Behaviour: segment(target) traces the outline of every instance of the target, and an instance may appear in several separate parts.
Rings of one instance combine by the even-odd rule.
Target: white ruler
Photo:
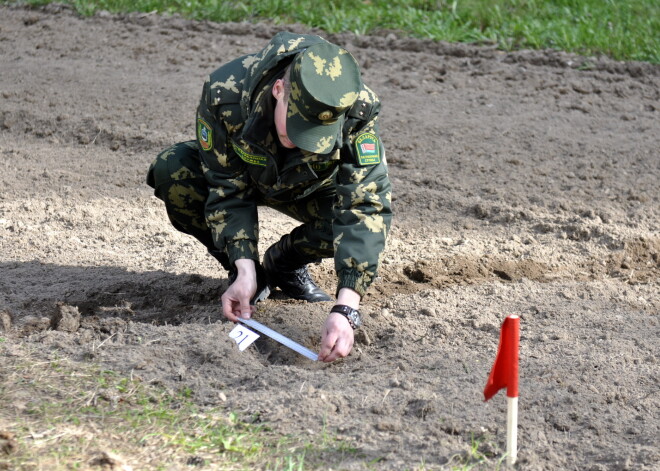
[[[265,335],[282,344],[308,358],[313,361],[318,361],[318,355],[314,352],[300,344],[294,341],[266,326],[252,319],[247,319],[239,318],[239,321],[243,324]]]

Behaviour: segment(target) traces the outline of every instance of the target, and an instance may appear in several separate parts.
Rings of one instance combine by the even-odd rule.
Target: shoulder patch
[[[204,151],[209,151],[213,146],[213,135],[211,126],[202,118],[197,118],[197,136],[199,143],[201,147]]]
[[[375,165],[381,162],[379,139],[374,133],[361,133],[355,140],[355,147],[358,164],[364,166]]]

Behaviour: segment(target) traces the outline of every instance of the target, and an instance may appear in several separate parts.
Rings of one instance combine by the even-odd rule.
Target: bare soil
[[[369,37],[347,34],[326,36],[352,51],[363,67],[364,79],[384,100],[381,124],[394,190],[395,219],[380,276],[364,300],[365,326],[350,357],[329,365],[315,363],[266,339],[241,354],[228,335],[233,325],[222,318],[218,299],[227,285],[226,274],[199,244],[170,227],[163,207],[144,182],[147,167],[159,151],[172,143],[194,138],[194,113],[205,76],[226,60],[260,49],[280,27],[264,24],[212,24],[150,14],[98,15],[84,20],[60,5],[34,10],[1,6],[0,11],[0,319],[2,357],[19,355],[24,344],[47,359],[56,355],[77,362],[93,362],[175,390],[190,388],[197,403],[258,416],[279,434],[330,433],[352,442],[359,452],[327,467],[337,469],[445,469],[453,456],[468,453],[474,440],[489,457],[504,453],[506,401],[502,393],[484,404],[482,391],[496,351],[500,324],[509,313],[521,315],[519,470],[660,470],[659,370],[660,332],[660,66],[542,51],[501,52],[497,49],[408,39],[388,31]],[[330,305],[292,302],[276,294],[260,306],[256,319],[315,350],[319,347],[321,325]],[[271,210],[261,211],[262,251],[296,224]],[[335,280],[330,260],[312,268],[321,285],[333,292]],[[83,315],[78,323],[66,314],[77,310]],[[295,24],[286,29],[310,32]]]

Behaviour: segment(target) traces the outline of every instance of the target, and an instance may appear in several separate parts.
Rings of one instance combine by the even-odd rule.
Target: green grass
[[[206,469],[245,470],[249,469],[284,470],[323,469],[325,461],[340,462],[347,456],[360,460],[360,454],[351,444],[338,439],[323,428],[314,436],[282,436],[264,425],[259,425],[256,417],[241,417],[221,407],[203,408],[195,404],[190,389],[171,392],[87,363],[74,363],[68,360],[42,361],[23,350],[24,355],[9,357],[0,366],[0,434],[0,446],[4,446],[2,437],[11,434],[11,446],[9,451],[0,448],[0,469],[63,471],[73,469],[87,469],[105,452],[119,457],[119,469],[124,463],[136,469],[151,471],[164,470],[174,463],[179,470],[191,466]]]
[[[138,377],[123,375],[87,362],[77,362],[64,358],[43,360],[42,354],[32,353],[29,346],[14,344],[10,356],[1,350],[0,377],[0,470],[40,471],[66,471],[78,469],[131,469],[143,471],[163,471],[169,469],[189,469],[289,471],[320,470],[338,466],[345,462],[364,470],[379,469],[380,458],[366,456],[349,440],[337,438],[322,422],[315,434],[303,433],[296,435],[283,434],[268,426],[267,420],[257,416],[241,416],[222,407],[202,407],[194,402],[194,391],[187,388],[170,391],[142,382]],[[488,471],[500,469],[500,463],[490,450],[494,449],[487,436],[473,438],[464,451],[451,457],[445,467],[427,466],[422,458],[419,463],[411,463],[404,471],[428,471],[441,469],[449,471]]]
[[[505,50],[525,48],[550,48],[588,55],[604,54],[618,60],[635,60],[660,63],[660,2],[654,0],[381,0],[237,0],[64,0],[82,14],[89,15],[100,10],[114,12],[153,11],[165,14],[179,14],[188,18],[220,22],[237,21],[267,21],[278,24],[298,23],[319,28],[331,33],[348,31],[363,34],[386,29],[397,30],[410,36],[455,42],[482,43],[493,44]],[[23,0],[30,4],[46,4],[48,0]]]

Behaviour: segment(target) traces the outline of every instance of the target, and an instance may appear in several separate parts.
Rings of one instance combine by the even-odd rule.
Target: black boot
[[[257,277],[257,290],[255,294],[251,299],[250,304],[255,305],[256,303],[267,299],[270,294],[270,290],[265,272],[261,265],[255,261]],[[228,272],[229,285],[233,284],[237,277],[237,272],[235,267],[230,264],[228,256],[224,253],[214,248],[209,250],[209,254],[216,258],[220,263]]]
[[[307,269],[307,265],[310,261],[308,257],[304,257],[294,248],[291,236],[285,235],[268,249],[264,256],[263,266],[271,288],[279,287],[287,297],[310,302],[331,301],[331,297],[315,284]]]

